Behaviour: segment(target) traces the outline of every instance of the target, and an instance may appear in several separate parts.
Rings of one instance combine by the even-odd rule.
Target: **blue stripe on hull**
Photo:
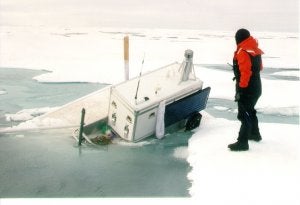
[[[206,108],[207,101],[210,91],[211,87],[207,87],[207,88],[198,91],[184,98],[174,102],[166,106],[165,113],[165,125],[168,126],[173,124],[181,120],[188,118],[191,114],[195,112],[199,112],[204,109]]]

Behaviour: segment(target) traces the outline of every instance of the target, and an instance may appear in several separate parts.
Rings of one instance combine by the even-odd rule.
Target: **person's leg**
[[[245,151],[249,149],[248,140],[249,135],[250,137],[251,129],[251,121],[249,113],[247,109],[248,106],[246,102],[248,101],[245,99],[240,99],[240,101],[238,101],[238,113],[237,118],[241,121],[241,125],[238,136],[237,141],[238,142],[228,145],[228,148],[233,151]]]
[[[257,114],[256,116],[257,111],[255,110],[255,106],[258,99],[258,97],[253,99],[250,112],[251,120],[252,127],[250,137],[249,135],[248,139],[256,141],[260,141],[262,139],[260,133],[259,128]]]

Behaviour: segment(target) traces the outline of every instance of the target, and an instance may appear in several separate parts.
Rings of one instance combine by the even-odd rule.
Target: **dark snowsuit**
[[[241,125],[238,137],[238,142],[245,142],[253,135],[260,135],[259,133],[258,120],[256,114],[255,106],[262,92],[262,87],[261,83],[260,72],[262,68],[262,63],[261,56],[263,53],[258,47],[258,42],[251,36],[237,45],[237,49],[235,52],[233,62],[233,69],[236,81],[236,95],[235,97],[238,104],[238,113],[237,118],[241,121]]]

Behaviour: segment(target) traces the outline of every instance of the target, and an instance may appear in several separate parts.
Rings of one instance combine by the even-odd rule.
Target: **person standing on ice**
[[[258,120],[256,114],[255,106],[262,92],[262,87],[261,83],[260,72],[263,69],[261,56],[264,52],[258,48],[258,44],[257,40],[253,38],[248,30],[242,28],[236,32],[235,37],[237,48],[234,53],[233,64],[233,70],[236,82],[236,89],[235,100],[238,105],[238,113],[237,118],[241,121],[241,125],[238,136],[237,142],[228,145],[228,148],[232,151],[245,151],[249,149],[248,140],[260,141],[262,139],[259,130],[258,124]]]

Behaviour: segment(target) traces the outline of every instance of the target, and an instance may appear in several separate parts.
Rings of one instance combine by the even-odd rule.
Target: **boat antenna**
[[[137,98],[140,82],[140,81],[142,73],[143,65],[144,65],[145,53],[144,53],[141,67],[140,71],[139,76],[137,87],[135,97],[135,102],[137,105]]]

